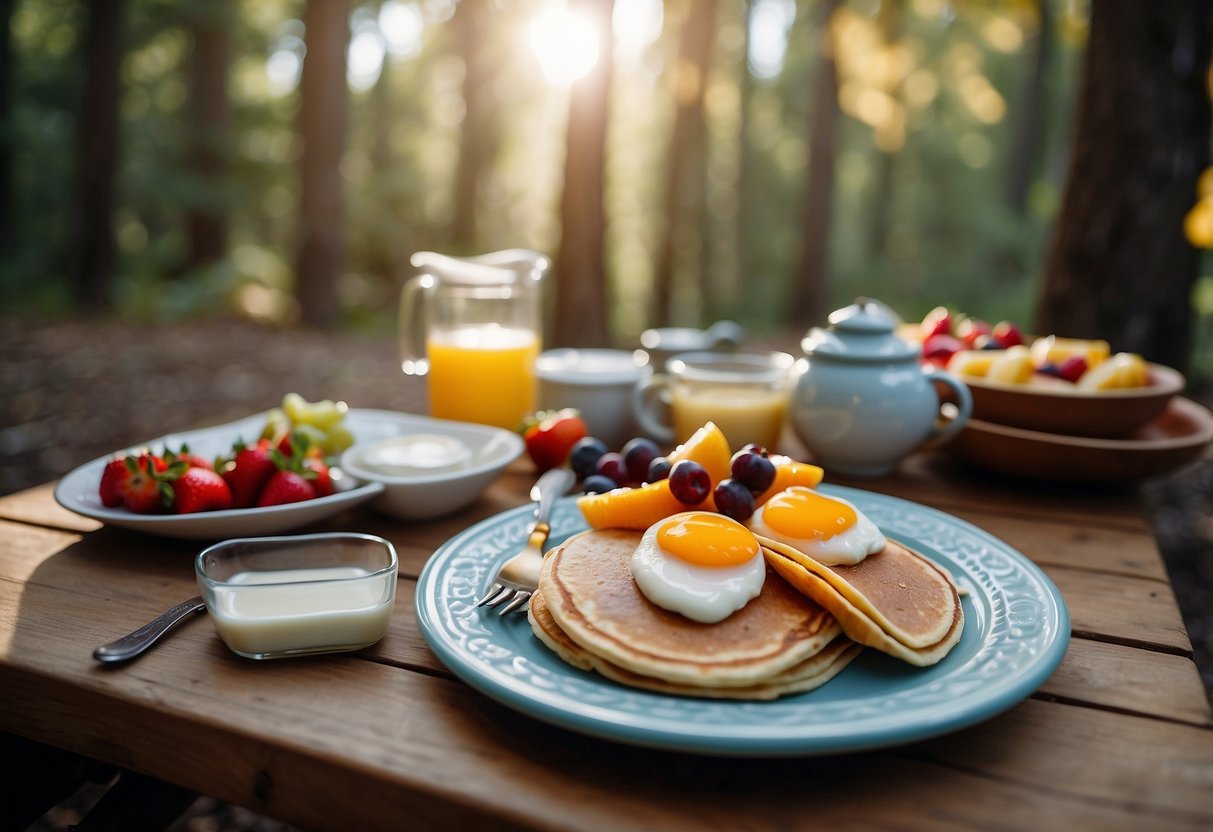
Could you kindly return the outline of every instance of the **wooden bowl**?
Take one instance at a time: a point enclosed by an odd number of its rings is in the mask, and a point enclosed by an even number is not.
[[[1213,437],[1213,414],[1195,402],[1177,395],[1164,405],[1163,412],[1126,438],[1118,439],[1083,437],[1034,431],[972,419],[956,437],[944,447],[949,452],[982,468],[1016,476],[1058,481],[1125,482],[1163,474],[1192,460],[1204,453]]]
[[[957,376],[970,388],[973,401],[972,418],[990,423],[1048,433],[1107,438],[1125,438],[1163,413],[1169,401],[1185,387],[1185,379],[1181,373],[1164,365],[1149,363],[1149,384],[1144,387],[1093,392],[1081,391],[1063,382],[1048,386],[1002,384],[964,375]]]

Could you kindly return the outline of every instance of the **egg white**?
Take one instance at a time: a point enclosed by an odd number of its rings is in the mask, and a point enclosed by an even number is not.
[[[766,573],[765,561],[760,550],[753,558],[738,565],[726,567],[705,567],[687,562],[663,549],[657,539],[657,532],[664,521],[647,529],[631,559],[631,572],[642,593],[655,605],[703,623],[716,623],[726,618],[761,593]]]
[[[850,507],[856,512],[856,519],[851,527],[829,538],[819,539],[794,537],[778,532],[766,523],[764,515],[765,504],[756,510],[748,525],[755,534],[781,542],[802,552],[820,563],[827,565],[851,565],[859,562],[869,555],[880,551],[885,545],[885,538],[876,525],[850,502],[831,495],[830,499]]]

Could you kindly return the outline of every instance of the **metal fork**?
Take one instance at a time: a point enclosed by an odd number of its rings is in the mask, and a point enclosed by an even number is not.
[[[543,558],[543,547],[550,533],[550,517],[556,499],[565,494],[576,479],[574,473],[566,468],[554,468],[544,473],[531,489],[530,496],[536,503],[536,515],[528,533],[528,540],[522,550],[504,563],[500,568],[488,592],[477,602],[478,606],[494,607],[506,603],[498,614],[502,615],[526,605],[537,586]]]

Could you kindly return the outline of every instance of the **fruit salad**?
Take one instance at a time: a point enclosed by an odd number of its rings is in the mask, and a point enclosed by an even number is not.
[[[261,434],[250,445],[238,438],[229,450],[210,461],[190,452],[186,445],[174,451],[166,446],[158,453],[150,449],[116,456],[104,467],[98,493],[104,506],[142,514],[186,514],[209,511],[282,505],[331,495],[336,490],[328,459],[353,443],[353,437],[343,423],[347,407],[344,402],[323,401],[311,404],[294,392],[284,397],[283,408],[270,411]]]
[[[956,375],[1000,384],[1029,386],[1084,393],[1145,387],[1151,383],[1147,363],[1139,354],[1123,352],[1113,354],[1106,340],[1068,338],[1050,335],[1029,340],[1013,322],[1003,320],[994,324],[937,306],[919,324],[905,324],[898,332],[904,338],[921,343],[924,362],[945,368]]]
[[[820,467],[775,454],[756,444],[747,444],[734,454],[721,429],[708,421],[685,442],[666,455],[654,441],[640,436],[631,440],[618,451],[610,451],[600,439],[586,436],[573,445],[567,461],[581,481],[584,494],[577,503],[591,528],[618,528],[643,530],[667,516],[689,510],[715,511],[743,523],[772,495],[792,485],[816,486],[824,475]]]

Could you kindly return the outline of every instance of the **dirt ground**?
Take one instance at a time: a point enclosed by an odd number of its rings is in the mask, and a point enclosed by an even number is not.
[[[421,387],[406,381],[397,364],[394,334],[376,336],[275,329],[244,322],[216,320],[169,325],[150,325],[113,321],[26,321],[0,317],[0,495],[58,478],[78,465],[119,448],[175,430],[237,418],[278,405],[286,392],[295,391],[310,399],[341,399],[356,407],[415,410],[421,405]],[[1193,641],[1206,687],[1213,696],[1213,459],[1207,458],[1141,487]],[[171,828],[177,832],[233,832],[237,830],[285,830],[290,828],[203,797]],[[61,830],[78,821],[100,786],[58,807],[31,830]],[[1192,392],[1208,406],[1210,396]]]

